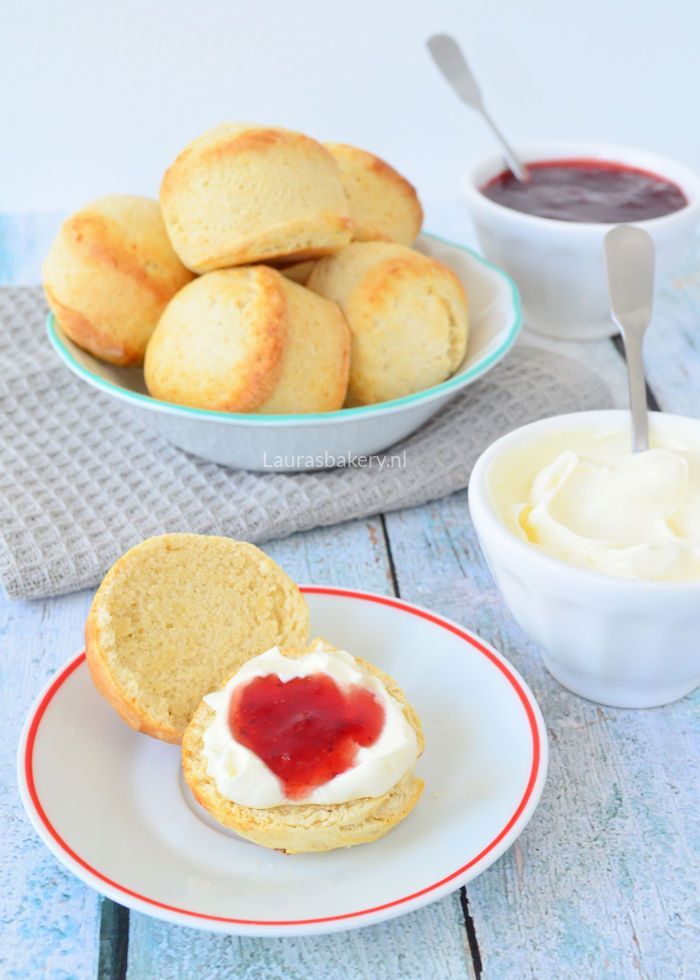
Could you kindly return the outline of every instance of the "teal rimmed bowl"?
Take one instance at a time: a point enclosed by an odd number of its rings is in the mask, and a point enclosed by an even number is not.
[[[383,403],[319,414],[283,415],[263,415],[219,412],[180,406],[151,398],[146,391],[142,368],[120,368],[100,361],[73,344],[63,333],[51,313],[47,321],[48,337],[61,360],[74,374],[103,393],[121,401],[132,414],[175,445],[199,457],[231,467],[259,471],[292,472],[328,468],[353,458],[380,453],[417,430],[461,391],[489,371],[511,349],[521,328],[522,319],[519,295],[513,281],[499,269],[469,249],[431,235],[421,235],[416,245],[418,250],[447,264],[465,285],[469,300],[470,335],[466,357],[458,371],[443,383],[405,397]]]

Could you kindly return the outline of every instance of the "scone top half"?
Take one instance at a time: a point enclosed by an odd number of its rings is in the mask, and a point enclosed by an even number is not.
[[[148,539],[130,550],[110,569],[95,595],[86,624],[86,651],[88,667],[96,687],[132,728],[168,742],[179,742],[203,695],[220,686],[229,675],[250,658],[276,644],[304,644],[308,636],[308,608],[298,588],[271,559],[252,545],[223,537],[188,534],[170,534]]]
[[[185,266],[199,273],[237,265],[276,260],[301,260],[329,254],[352,240],[352,225],[346,196],[333,155],[320,143],[303,134],[280,128],[226,122],[203,134],[184,149],[166,172],[161,185],[160,199],[170,239]]]

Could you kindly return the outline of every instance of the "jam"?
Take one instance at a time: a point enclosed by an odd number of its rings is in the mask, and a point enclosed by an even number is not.
[[[229,727],[234,738],[257,755],[282,782],[285,795],[292,800],[302,799],[315,789],[354,766],[358,748],[371,746],[378,738],[384,726],[384,708],[371,691],[359,686],[343,691],[331,677],[321,673],[284,682],[276,675],[259,676],[234,692],[229,709]]]
[[[688,202],[681,189],[670,181],[651,172],[617,163],[590,159],[568,159],[529,163],[530,180],[521,182],[507,169],[479,189],[485,196],[510,209],[546,218],[570,222],[623,223],[641,221],[666,215],[684,208]]]

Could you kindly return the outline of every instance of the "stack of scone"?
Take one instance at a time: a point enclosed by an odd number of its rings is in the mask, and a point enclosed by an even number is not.
[[[181,743],[184,777],[196,800],[224,825],[253,842],[290,853],[328,850],[377,840],[394,827],[415,807],[424,787],[412,769],[424,746],[420,721],[394,680],[377,668],[320,639],[308,645],[309,613],[301,591],[273,561],[252,545],[220,537],[172,534],[146,540],[125,554],[107,574],[94,598],[86,625],[86,658],[95,686],[132,728],[168,742]]]
[[[98,199],[65,221],[44,265],[44,283],[49,304],[66,336],[96,357],[117,365],[143,365],[147,389],[155,398],[183,405],[228,412],[287,413],[324,412],[398,398],[440,383],[457,370],[465,355],[468,329],[467,302],[463,287],[450,269],[410,248],[421,229],[422,210],[414,188],[389,165],[366,151],[340,144],[322,144],[305,135],[284,129],[224,123],[190,143],[164,173],[159,201],[120,195]]]

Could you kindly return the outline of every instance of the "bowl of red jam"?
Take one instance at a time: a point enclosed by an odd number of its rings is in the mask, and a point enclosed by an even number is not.
[[[473,166],[465,182],[468,201],[482,249],[489,260],[504,268],[516,281],[522,295],[525,324],[540,333],[565,339],[593,339],[613,335],[617,331],[610,318],[602,240],[611,226],[627,223],[644,227],[655,239],[657,258],[657,287],[661,287],[678,268],[685,250],[692,241],[700,216],[700,180],[690,169],[653,153],[609,144],[573,143],[543,143],[520,149],[529,171],[529,180],[522,184],[506,168],[497,154]]]

